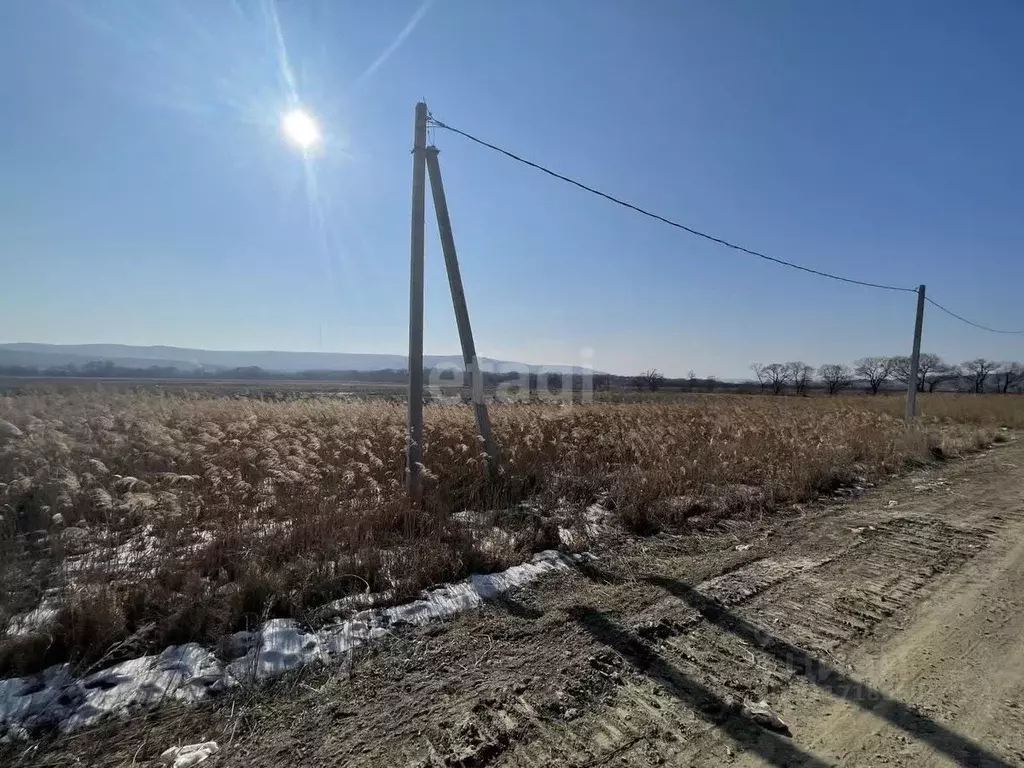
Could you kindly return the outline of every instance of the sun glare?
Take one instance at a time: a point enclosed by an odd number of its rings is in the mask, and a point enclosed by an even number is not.
[[[321,141],[320,129],[315,119],[306,111],[296,108],[286,113],[282,118],[282,130],[284,134],[290,141],[303,150],[308,150]]]

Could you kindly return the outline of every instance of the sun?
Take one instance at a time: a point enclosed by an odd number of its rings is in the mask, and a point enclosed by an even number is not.
[[[319,126],[315,118],[303,109],[295,108],[284,114],[281,123],[282,130],[287,139],[303,150],[308,150],[321,142],[321,134]]]

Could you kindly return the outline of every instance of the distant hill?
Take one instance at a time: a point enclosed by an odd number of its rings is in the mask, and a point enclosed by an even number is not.
[[[71,365],[81,366],[90,362],[109,362],[125,368],[174,367],[182,371],[212,372],[229,369],[257,367],[267,371],[290,373],[305,371],[353,371],[398,370],[407,368],[407,358],[403,355],[379,354],[264,351],[224,351],[182,348],[166,346],[137,346],[113,344],[62,345],[31,343],[0,344],[0,366],[22,366],[42,369]],[[482,370],[497,373],[515,372],[531,366],[521,363],[485,358],[480,358]],[[447,364],[462,365],[461,355],[429,355],[424,358],[426,368]],[[570,373],[575,370],[572,365],[532,366],[551,372]]]

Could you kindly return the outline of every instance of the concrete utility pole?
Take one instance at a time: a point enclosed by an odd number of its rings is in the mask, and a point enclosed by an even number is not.
[[[916,415],[916,404],[918,385],[919,362],[923,325],[926,285],[920,285],[917,292],[918,296],[913,344],[910,367],[905,417],[906,423],[912,423]]]
[[[497,471],[496,448],[484,398],[483,383],[471,327],[469,314],[464,292],[438,158],[438,148],[431,146],[426,149],[426,160],[433,200],[462,350],[464,363],[471,376],[471,389],[476,421],[491,472]]]
[[[425,188],[426,142],[428,112],[426,102],[416,104],[414,135],[411,232],[409,343],[408,363],[409,371],[407,430],[406,438],[407,456],[406,470],[407,488],[411,497],[417,501],[421,498],[421,472],[423,424],[423,343]]]

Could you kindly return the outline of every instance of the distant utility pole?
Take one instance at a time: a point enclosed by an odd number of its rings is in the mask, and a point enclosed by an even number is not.
[[[462,282],[438,158],[438,148],[431,146],[426,149],[426,160],[433,200],[462,350],[464,363],[470,373],[472,398],[478,431],[483,441],[483,446],[488,458],[489,469],[493,474],[497,469],[496,448],[484,398],[483,382],[471,327],[469,314]]]
[[[423,421],[423,341],[425,188],[426,142],[428,112],[426,102],[418,102],[415,109],[412,197],[410,282],[409,345],[408,361],[409,371],[406,447],[407,451],[406,475],[408,492],[415,501],[420,500],[422,489],[421,481]]]
[[[908,389],[907,394],[905,419],[907,423],[912,423],[916,415],[916,403],[918,387],[919,360],[922,336],[926,286],[920,285],[917,292],[918,296],[915,327],[910,367]]]

